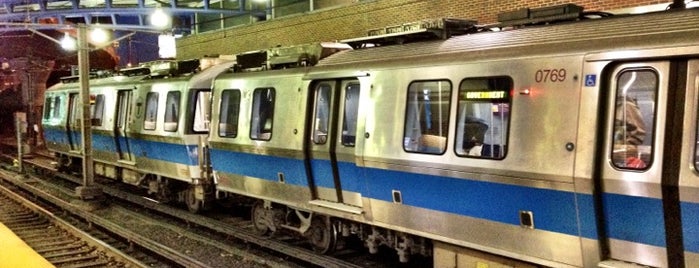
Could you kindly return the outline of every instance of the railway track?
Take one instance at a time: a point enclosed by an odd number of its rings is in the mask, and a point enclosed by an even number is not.
[[[241,254],[248,262],[246,266],[274,267],[392,267],[396,263],[382,264],[374,260],[381,260],[385,258],[354,258],[360,254],[350,251],[343,251],[333,256],[320,255],[305,247],[298,245],[302,243],[292,238],[279,235],[273,239],[268,236],[258,236],[249,227],[250,223],[241,223],[241,220],[215,216],[203,217],[179,208],[165,205],[145,199],[141,196],[124,191],[121,184],[113,184],[109,179],[99,186],[110,199],[110,207],[121,206],[120,213],[110,217],[123,219],[128,218],[133,222],[145,223],[150,222],[169,222],[180,221],[179,227],[170,225],[166,228],[160,228],[161,232],[166,230],[181,237],[186,236],[197,243],[213,245],[221,250],[219,256],[197,257],[195,252],[188,252],[192,259],[205,258],[209,260],[230,254],[235,255]],[[47,175],[42,181],[48,180],[50,184],[63,185],[64,190],[53,190],[55,195],[70,195],[75,185],[79,185],[81,180],[76,177],[53,171],[50,165],[50,160],[44,159],[39,155],[31,159],[25,159],[24,166],[34,173]],[[144,208],[153,214],[150,220],[134,214],[129,214]],[[168,243],[154,240],[149,243],[145,243],[144,247],[162,246]],[[242,248],[236,249],[234,244],[243,244]],[[250,256],[262,253],[263,257]],[[202,266],[219,266],[203,263]],[[138,229],[147,229],[147,227],[136,227]],[[189,267],[199,265],[185,265]],[[87,219],[92,222],[96,219]],[[350,258],[346,260],[340,258]]]
[[[55,267],[158,267],[157,262],[145,255],[139,260],[126,255],[117,249],[104,243],[93,236],[100,232],[87,233],[79,229],[57,217],[53,213],[38,206],[4,186],[0,186],[0,213],[0,221]],[[102,239],[109,238],[103,236]]]

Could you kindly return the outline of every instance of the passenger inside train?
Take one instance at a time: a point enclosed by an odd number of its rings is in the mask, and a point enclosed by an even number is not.
[[[650,157],[652,146],[652,130],[649,134],[646,126],[650,124],[652,126],[654,114],[655,92],[657,88],[657,82],[656,74],[650,70],[630,70],[621,74],[618,80],[616,104],[615,107],[613,147],[612,159],[616,167],[628,169],[645,169],[651,161]]]

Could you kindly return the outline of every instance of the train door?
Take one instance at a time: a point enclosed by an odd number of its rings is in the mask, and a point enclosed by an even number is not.
[[[71,151],[81,151],[81,121],[82,117],[81,108],[81,101],[78,93],[69,93],[69,99],[67,127],[67,133]]]
[[[117,93],[116,112],[116,119],[114,133],[116,148],[120,160],[129,161],[133,161],[131,156],[128,132],[129,126],[129,121],[131,114],[132,90],[122,90]]]
[[[310,95],[313,106],[310,116],[310,127],[307,150],[312,181],[310,184],[315,204],[360,213],[361,198],[355,178],[358,176],[355,161],[355,141],[357,137],[357,119],[360,89],[358,79],[346,79],[344,80],[336,80],[314,81]]]
[[[654,61],[621,64],[610,67],[605,75],[604,90],[608,109],[604,120],[601,135],[603,142],[598,151],[599,167],[596,172],[598,212],[598,221],[602,258],[606,262],[621,261],[656,267],[674,266],[667,262],[677,253],[678,238],[676,219],[679,214],[676,187],[678,178],[676,170],[679,166],[674,164],[679,156],[674,151],[679,143],[668,140],[678,129],[671,124],[678,111],[673,110],[675,91],[681,91],[677,77],[685,76],[682,62]]]
[[[685,112],[686,116],[683,129],[688,132],[683,135],[682,144],[685,145],[682,149],[682,161],[679,186],[682,217],[682,225],[685,256],[685,267],[699,267],[699,232],[697,228],[699,215],[699,107],[699,60],[690,60],[688,64],[687,73],[687,86]]]

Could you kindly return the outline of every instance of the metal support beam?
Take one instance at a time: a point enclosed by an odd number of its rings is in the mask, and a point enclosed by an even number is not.
[[[101,189],[95,186],[94,179],[94,170],[92,152],[91,117],[90,110],[89,75],[89,53],[90,49],[87,40],[87,25],[83,24],[79,24],[77,28],[78,38],[78,58],[79,72],[81,111],[82,116],[81,125],[81,133],[82,153],[83,159],[82,163],[83,179],[83,185],[76,188],[76,194],[82,199],[95,199],[101,195]]]

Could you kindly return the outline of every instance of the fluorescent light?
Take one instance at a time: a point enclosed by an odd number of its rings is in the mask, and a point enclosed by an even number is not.
[[[167,14],[160,8],[156,8],[154,12],[151,14],[150,19],[150,24],[154,26],[159,29],[165,29],[170,27],[171,23],[171,17]]]
[[[91,31],[90,35],[91,41],[97,44],[103,44],[107,42],[109,38],[108,33],[104,29],[97,27],[95,29]]]
[[[60,42],[61,46],[64,50],[70,51],[74,51],[77,50],[77,43],[75,39],[71,37],[70,37],[68,33],[65,33],[64,37],[62,38]]]

